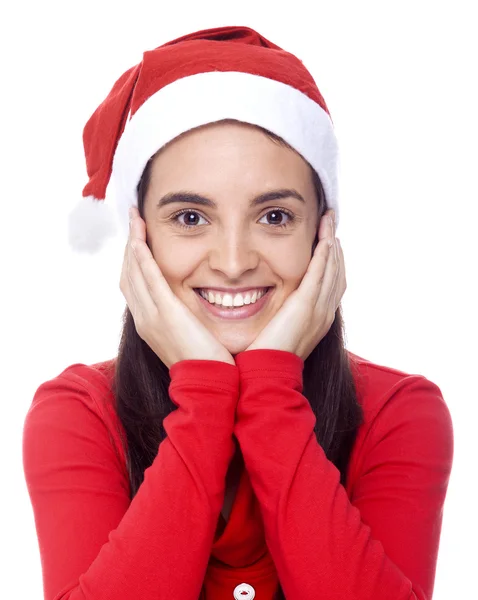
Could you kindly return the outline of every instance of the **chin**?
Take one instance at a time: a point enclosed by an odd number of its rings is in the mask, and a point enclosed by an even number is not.
[[[251,338],[251,341],[246,343],[223,344],[230,353],[233,357],[234,356],[246,350],[253,340]]]
[[[219,333],[215,333],[215,335],[218,340],[230,353],[233,356],[241,352],[245,351],[250,344],[254,341],[255,337],[250,335],[241,335],[237,333],[231,332],[231,334],[227,335]]]

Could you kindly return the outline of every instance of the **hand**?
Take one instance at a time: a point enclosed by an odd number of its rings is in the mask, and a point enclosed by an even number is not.
[[[233,357],[227,350],[172,291],[160,270],[146,242],[146,224],[135,207],[134,215],[130,223],[130,232],[126,246],[120,282],[120,288],[126,300],[133,317],[138,334],[151,348],[168,368],[180,360],[194,359],[217,360],[235,365]]]
[[[246,350],[261,349],[277,349],[291,352],[296,354],[305,361],[312,351],[328,332],[335,318],[335,314],[346,288],[344,257],[339,240],[335,238],[335,226],[329,222],[329,215],[333,214],[332,208],[322,217],[319,227],[319,241],[307,270],[298,288],[289,295],[283,305],[252,343]],[[328,240],[334,240],[334,245],[329,249]]]

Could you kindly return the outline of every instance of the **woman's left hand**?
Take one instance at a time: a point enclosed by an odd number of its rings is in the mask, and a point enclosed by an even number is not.
[[[335,314],[346,288],[345,267],[343,253],[339,240],[335,236],[335,225],[328,218],[334,213],[331,208],[322,218],[319,227],[319,242],[298,288],[289,295],[281,308],[246,350],[261,349],[276,349],[294,353],[305,361],[312,351],[328,332],[335,318]],[[329,239],[334,242],[332,248],[328,246]]]

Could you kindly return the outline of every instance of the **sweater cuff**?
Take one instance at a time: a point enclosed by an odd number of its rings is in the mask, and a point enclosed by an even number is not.
[[[245,378],[256,378],[261,377],[268,378],[272,375],[288,375],[302,382],[304,362],[299,356],[291,352],[274,349],[255,349],[239,353],[234,357],[241,379]]]
[[[171,382],[171,386],[175,387],[184,383],[188,383],[192,382],[203,385],[205,384],[217,388],[221,387],[237,391],[239,387],[239,370],[237,366],[222,361],[195,359],[187,359],[175,363],[170,367],[169,372]]]

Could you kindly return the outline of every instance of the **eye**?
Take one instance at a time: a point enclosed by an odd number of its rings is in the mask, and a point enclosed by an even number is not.
[[[294,221],[295,217],[290,211],[283,209],[275,208],[270,210],[260,219],[270,216],[273,222],[265,223],[274,227],[286,227],[290,225]],[[287,218],[284,223],[284,217],[280,216],[284,214]],[[280,219],[279,222],[276,220]]]
[[[200,223],[196,222],[201,218],[205,220],[198,212],[188,209],[184,209],[178,212],[171,216],[171,220],[176,223],[180,226],[184,228],[189,229],[196,227]],[[185,222],[180,219],[183,215],[187,215]],[[193,217],[191,220],[191,215]]]

